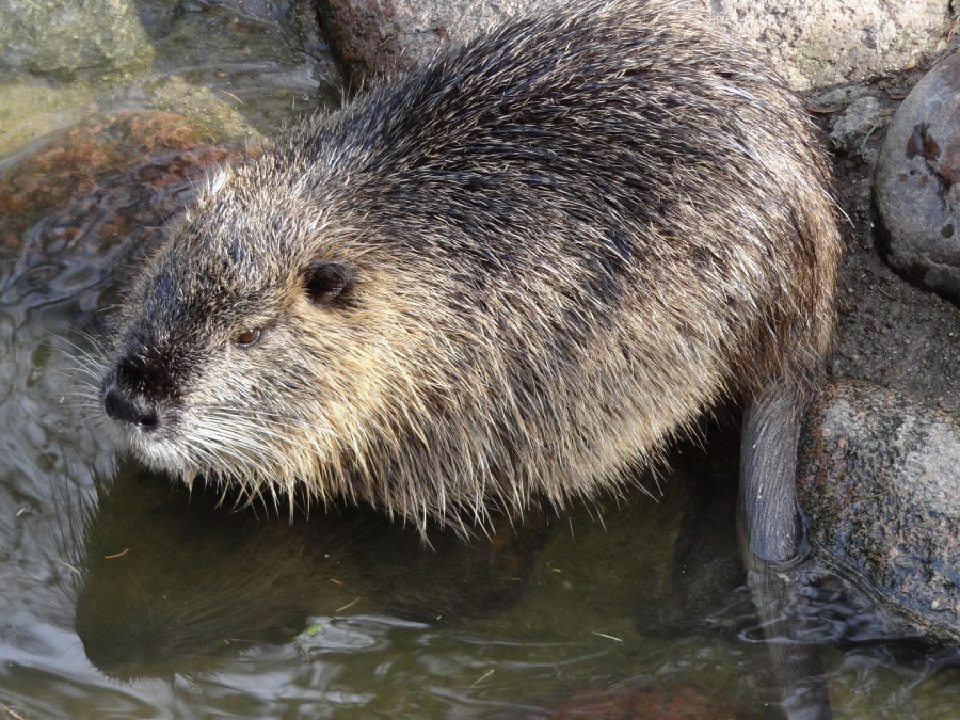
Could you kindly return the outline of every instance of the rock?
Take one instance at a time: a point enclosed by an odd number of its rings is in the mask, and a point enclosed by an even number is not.
[[[843,148],[848,151],[857,150],[862,141],[877,127],[880,121],[881,109],[879,101],[873,96],[864,96],[855,100],[839,115],[835,119],[830,133],[830,137],[837,147]]]
[[[873,2],[809,0],[791,3],[757,3],[752,0],[697,0],[700,4],[721,16],[735,34],[770,53],[791,85],[798,89],[863,79],[917,63],[940,47],[947,28],[947,4],[941,0],[911,0],[896,4]],[[470,2],[466,0],[395,0],[381,3],[370,0],[333,0],[317,4],[326,34],[340,60],[342,70],[357,85],[374,73],[406,67],[431,56],[444,41],[461,42],[480,30],[522,12],[539,12],[559,0],[518,0]]]
[[[132,12],[113,10],[107,0],[25,4],[28,0],[0,0],[0,165],[7,164],[9,153],[30,152],[23,146],[71,126],[86,117],[114,109],[147,108],[169,111],[207,125],[219,137],[256,142],[275,134],[276,128],[323,106],[335,105],[340,99],[339,74],[326,45],[321,40],[313,0],[254,0],[189,3],[182,0],[137,0]],[[88,17],[95,10],[108,16],[102,23]],[[116,28],[124,17],[132,24],[128,32]],[[62,35],[68,26],[73,34],[67,42]],[[43,28],[48,22],[56,31]],[[69,23],[59,15],[69,14]]]
[[[886,134],[878,163],[875,184],[875,196],[883,226],[880,249],[887,262],[911,283],[930,290],[955,303],[960,303],[960,242],[958,238],[958,189],[955,184],[960,178],[960,53],[950,56],[931,70],[913,89],[898,110]]]
[[[924,60],[941,47],[948,27],[948,5],[940,0],[907,0],[897,3],[874,0],[802,0],[791,2],[757,2],[753,0],[700,0],[704,5],[719,13],[737,35],[770,53],[791,86],[798,90],[866,79],[914,65]]]
[[[81,73],[117,72],[148,64],[152,60],[153,52],[135,6],[128,0],[89,0],[65,3],[61,0],[0,0],[0,69],[7,71],[24,71],[60,79],[69,79]]]
[[[476,2],[472,0],[417,1],[403,0],[382,3],[375,0],[332,0],[317,4],[323,29],[337,56],[342,71],[355,86],[377,73],[411,66],[432,56],[443,43],[449,41],[459,42],[526,10],[534,12],[556,4],[557,0],[506,0],[502,2]]]
[[[5,256],[19,254],[12,270],[0,280],[0,299],[5,303],[22,303],[31,296],[50,302],[77,297],[83,305],[85,291],[90,290],[89,303],[96,308],[105,275],[115,272],[137,253],[143,253],[158,239],[163,225],[186,205],[205,169],[240,155],[236,150],[209,144],[207,129],[174,114],[154,111],[126,111],[93,118],[55,138],[0,175],[0,248]]]
[[[279,26],[283,35],[292,47],[312,57],[321,67],[330,63],[329,53],[325,40],[321,38],[319,32],[318,9],[312,0],[230,0],[229,5],[236,6],[243,15],[261,19]]]
[[[800,503],[809,520],[809,537],[816,547],[867,585],[875,595],[930,634],[955,641],[960,638],[960,428],[952,418],[892,391],[864,382],[844,381],[829,387],[808,414],[800,452],[798,487]]]

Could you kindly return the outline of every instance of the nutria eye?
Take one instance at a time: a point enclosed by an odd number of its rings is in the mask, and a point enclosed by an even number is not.
[[[354,276],[350,269],[340,263],[332,262],[319,262],[308,266],[304,281],[304,289],[309,300],[316,305],[344,305],[355,282]]]
[[[236,345],[245,349],[251,347],[257,343],[261,337],[262,331],[260,328],[254,328],[239,334],[235,340]]]

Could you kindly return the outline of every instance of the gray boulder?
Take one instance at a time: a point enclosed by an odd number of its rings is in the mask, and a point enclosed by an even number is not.
[[[809,521],[809,538],[828,559],[856,576],[875,595],[915,624],[938,636],[954,640],[960,639],[960,428],[951,417],[897,393],[868,383],[847,381],[831,385],[809,412],[800,452],[798,496]]]
[[[960,237],[958,233],[958,210],[960,199],[956,183],[960,178],[960,54],[953,54],[935,67],[916,85],[900,106],[885,136],[877,167],[875,195],[883,226],[881,251],[888,263],[911,283],[936,292],[948,300],[960,303]]]

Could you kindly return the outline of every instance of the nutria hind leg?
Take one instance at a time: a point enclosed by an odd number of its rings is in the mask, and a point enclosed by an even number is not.
[[[797,453],[800,427],[801,403],[793,392],[774,387],[752,401],[744,416],[741,439],[738,520],[741,548],[752,597],[770,649],[773,668],[783,691],[783,713],[790,719],[821,720],[832,717],[827,686],[816,645],[803,640],[803,619],[797,608],[801,604],[800,551],[802,536],[796,497]]]

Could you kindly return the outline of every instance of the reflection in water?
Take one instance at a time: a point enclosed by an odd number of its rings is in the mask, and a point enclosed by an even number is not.
[[[220,506],[221,495],[196,486],[191,494],[162,479],[138,476],[135,468],[127,468],[100,497],[97,512],[89,519],[83,539],[81,573],[76,602],[76,628],[88,658],[104,673],[119,678],[150,676],[165,677],[217,667],[217,658],[236,655],[245,647],[258,643],[287,643],[308,628],[308,618],[318,616],[381,614],[413,621],[457,623],[505,609],[517,600],[535,553],[545,537],[545,526],[533,519],[520,533],[503,526],[493,540],[481,537],[468,542],[449,532],[434,532],[425,548],[417,532],[358,509],[320,513],[288,523],[264,511],[260,517],[249,508],[234,513]]]

